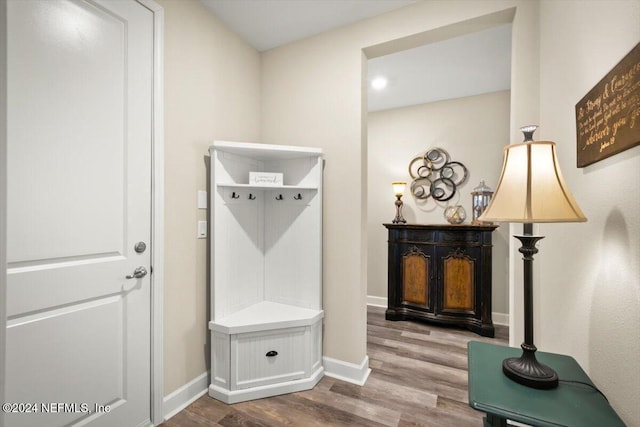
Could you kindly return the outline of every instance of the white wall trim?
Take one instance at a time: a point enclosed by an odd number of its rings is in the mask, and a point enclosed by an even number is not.
[[[509,314],[507,313],[492,312],[492,319],[494,324],[497,325],[505,326],[509,326]]]
[[[381,297],[369,295],[367,295],[367,305],[369,306],[382,307],[387,308],[388,306],[388,298],[386,297]]]
[[[227,404],[234,404],[250,400],[266,398],[268,397],[313,389],[324,376],[324,368],[320,365],[311,376],[289,381],[279,382],[248,388],[233,390],[228,390],[215,384],[209,385],[209,396]]]
[[[364,359],[359,365],[323,356],[323,362],[325,370],[325,375],[334,378],[361,386],[365,384],[371,371],[369,367],[369,358],[365,355]]]
[[[208,380],[209,376],[209,372],[205,372],[200,375],[191,381],[164,397],[163,401],[164,413],[164,420],[167,420],[172,417],[202,396],[207,393],[209,382]]]
[[[153,0],[136,0],[143,6],[150,10],[153,14],[154,25],[153,46],[153,90],[152,160],[152,204],[151,257],[152,273],[150,277],[151,285],[151,419],[153,425],[160,424],[163,420],[164,411],[163,406],[164,382],[163,345],[164,271],[164,72],[164,9]]]
[[[0,27],[3,31],[0,35],[0,77],[0,112],[0,302],[0,348],[0,402],[5,402],[5,357],[6,349],[5,344],[6,322],[6,241],[7,186],[7,77],[7,2],[5,1],[0,1]],[[4,414],[0,414],[0,427],[4,427]]]

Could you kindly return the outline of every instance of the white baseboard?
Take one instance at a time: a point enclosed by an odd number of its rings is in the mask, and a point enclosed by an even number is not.
[[[388,305],[388,298],[386,297],[380,297],[368,295],[367,298],[367,305],[379,307],[385,307],[385,309]]]
[[[204,372],[193,380],[164,397],[163,404],[163,408],[164,420],[167,420],[185,408],[202,396],[207,393],[209,382],[208,380],[209,376],[208,372]]]
[[[278,395],[291,393],[311,389],[321,380],[324,375],[324,370],[321,365],[310,377],[301,379],[271,384],[245,389],[230,391],[217,386],[213,384],[209,386],[209,395],[214,398],[227,404],[231,404]]]
[[[371,306],[380,307],[388,307],[388,298],[368,295],[367,298],[367,305]],[[509,326],[509,314],[504,313],[492,312],[492,319],[494,324],[498,325]]]
[[[505,326],[509,326],[509,314],[494,312],[492,312],[492,319],[494,324],[499,325]]]
[[[323,358],[323,362],[325,370],[325,375],[334,378],[361,386],[365,384],[368,377],[371,371],[369,367],[369,360],[366,354],[360,365],[339,360],[324,356]]]

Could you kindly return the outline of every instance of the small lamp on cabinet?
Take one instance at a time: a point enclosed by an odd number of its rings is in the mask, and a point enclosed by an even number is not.
[[[407,223],[402,214],[402,209],[403,203],[401,199],[404,193],[406,182],[397,181],[392,183],[393,190],[396,197],[395,205],[396,207],[396,215],[392,222],[392,223],[397,224],[401,223],[403,224]]]

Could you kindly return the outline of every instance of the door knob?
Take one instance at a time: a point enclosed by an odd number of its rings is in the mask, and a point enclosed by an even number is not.
[[[141,267],[137,267],[134,271],[133,274],[129,275],[126,276],[126,279],[130,279],[137,278],[135,279],[141,278],[147,275],[147,271],[144,266],[139,266]]]
[[[142,253],[146,250],[146,246],[145,242],[141,241],[135,244],[134,249],[136,253]]]

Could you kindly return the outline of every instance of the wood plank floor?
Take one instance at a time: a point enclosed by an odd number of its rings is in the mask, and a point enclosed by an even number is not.
[[[506,327],[496,327],[496,338],[489,339],[465,330],[412,322],[393,322],[384,320],[384,308],[368,307],[368,356],[372,371],[366,385],[361,387],[325,376],[313,390],[230,405],[224,404],[205,395],[161,425],[162,427],[239,426],[255,427],[270,426],[387,426],[391,427],[430,426],[460,427],[465,426],[481,427],[483,414],[468,407],[467,382],[467,342],[473,340],[507,344],[508,332]]]

